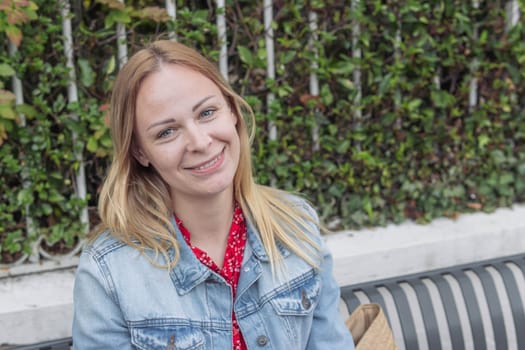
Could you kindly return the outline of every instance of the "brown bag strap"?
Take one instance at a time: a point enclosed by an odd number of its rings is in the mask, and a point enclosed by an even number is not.
[[[355,310],[351,314],[346,321],[346,325],[352,334],[356,346],[356,350],[371,350],[375,349],[390,350],[397,350],[393,335],[386,318],[380,305],[378,304],[362,304]]]

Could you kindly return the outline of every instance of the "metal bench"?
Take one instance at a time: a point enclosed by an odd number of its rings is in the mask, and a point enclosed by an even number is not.
[[[72,349],[72,345],[73,345],[71,336],[64,338],[48,341],[38,343],[29,345],[18,346],[14,346],[6,348],[5,349],[0,347],[0,349],[5,350],[63,350],[68,350]]]
[[[503,350],[518,349],[525,349],[525,253],[516,255],[471,263],[442,269],[342,287],[342,298],[350,313],[361,303],[377,303],[382,306],[388,318],[399,349],[417,350],[466,349],[499,349]]]

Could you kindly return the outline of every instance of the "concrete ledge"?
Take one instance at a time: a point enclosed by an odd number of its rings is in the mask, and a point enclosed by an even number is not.
[[[326,238],[327,243],[334,256],[334,270],[337,281],[343,285],[375,280],[477,261],[521,253],[525,251],[525,206],[516,206],[512,208],[502,208],[491,214],[479,213],[460,216],[457,220],[445,219],[437,219],[427,225],[420,225],[410,222],[367,230],[339,232]]]
[[[344,285],[385,278],[492,258],[525,252],[525,206],[516,206],[511,209],[500,209],[492,214],[479,213],[461,216],[458,220],[438,219],[427,225],[419,225],[409,222],[402,224],[367,230],[341,232],[326,237],[327,243],[334,256],[334,273],[339,284]],[[27,344],[70,336],[72,316],[72,294],[74,279],[74,267],[57,271],[14,277],[0,278],[0,344]]]
[[[74,279],[74,269],[62,270],[0,279],[0,349],[2,344],[28,344],[48,340],[71,336],[72,308],[72,294]]]
[[[23,275],[31,274],[44,273],[47,271],[61,270],[62,269],[73,268],[78,265],[79,257],[77,256],[71,256],[73,257],[66,256],[66,257],[54,259],[55,260],[42,260],[37,263],[23,263],[23,264],[6,267],[4,266],[0,267],[0,279],[7,277],[13,277]]]

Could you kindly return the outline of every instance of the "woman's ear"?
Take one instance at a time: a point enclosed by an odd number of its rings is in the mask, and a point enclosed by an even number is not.
[[[238,118],[239,118],[233,110],[231,110],[231,115],[234,121],[234,125],[237,126],[238,122]]]
[[[236,108],[235,110],[234,105],[233,99],[230,95],[229,97],[227,97],[228,106],[230,110],[231,116],[233,117],[234,121],[234,125],[237,126],[239,117],[236,112]]]
[[[145,154],[144,153],[141,148],[136,145],[133,145],[132,148],[132,155],[141,165],[145,167],[149,167],[149,161]]]

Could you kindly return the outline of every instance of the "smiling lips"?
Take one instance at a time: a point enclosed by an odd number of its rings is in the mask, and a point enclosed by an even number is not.
[[[215,170],[216,169],[221,165],[224,158],[224,150],[222,150],[216,157],[205,163],[195,167],[189,167],[185,169],[187,169],[195,172],[204,173]]]

